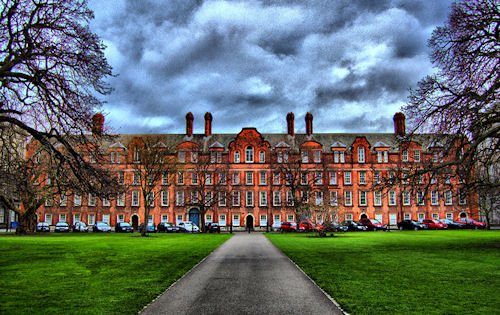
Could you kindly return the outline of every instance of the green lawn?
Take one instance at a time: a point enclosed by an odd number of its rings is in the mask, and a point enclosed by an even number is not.
[[[354,314],[500,314],[500,231],[472,231],[431,231],[338,233],[332,238],[320,238],[310,234],[268,234],[268,238],[305,271],[314,281],[334,298],[348,312]]]
[[[86,235],[78,234],[61,235],[51,234],[43,236],[22,236],[4,235],[0,237],[0,314],[137,314],[143,307],[217,247],[231,236],[227,234],[207,235],[165,234],[156,234],[144,239],[136,234],[90,234]]]

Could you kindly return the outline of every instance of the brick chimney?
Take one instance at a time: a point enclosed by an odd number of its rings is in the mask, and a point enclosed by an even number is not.
[[[306,132],[307,136],[311,136],[313,132],[313,115],[309,112],[307,112],[305,118],[306,128]]]
[[[101,113],[97,113],[93,115],[92,120],[92,131],[93,135],[100,136],[103,134],[104,127],[104,123],[105,119],[103,115]]]
[[[394,115],[393,119],[394,123],[394,130],[395,134],[399,136],[403,136],[406,134],[405,121],[405,116],[402,112],[398,112]]]
[[[212,134],[212,120],[213,120],[212,116],[210,112],[206,112],[204,116],[205,120],[205,137],[211,136]]]
[[[294,114],[293,112],[289,112],[286,117],[287,123],[287,131],[288,135],[292,136],[293,138],[294,134]]]
[[[190,112],[188,112],[186,116],[186,135],[189,137],[191,137],[193,133],[193,125],[194,117],[192,113]]]

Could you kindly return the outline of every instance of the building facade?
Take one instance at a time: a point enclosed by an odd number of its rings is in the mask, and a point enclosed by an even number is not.
[[[204,134],[193,134],[194,116],[189,112],[186,117],[186,134],[139,135],[125,134],[117,135],[102,148],[106,167],[116,173],[126,192],[113,196],[84,195],[77,192],[69,192],[46,203],[38,212],[38,219],[53,224],[59,221],[74,222],[83,221],[90,225],[97,221],[105,221],[112,225],[124,221],[136,226],[143,221],[144,206],[134,173],[138,158],[138,143],[143,139],[155,136],[161,143],[175,143],[175,149],[172,153],[176,166],[175,172],[166,173],[154,185],[154,197],[151,201],[150,223],[190,221],[199,222],[202,214],[206,222],[217,222],[223,227],[264,229],[283,221],[297,221],[296,214],[293,193],[299,194],[302,201],[310,207],[307,218],[314,222],[324,221],[326,212],[335,221],[343,222],[368,217],[393,226],[402,219],[446,218],[455,219],[461,216],[477,217],[477,208],[471,200],[475,197],[460,193],[460,180],[443,173],[435,177],[423,176],[417,186],[402,181],[391,186],[383,185],[386,179],[405,169],[413,169],[428,161],[441,162],[448,152],[430,135],[418,135],[405,142],[405,116],[398,112],[394,117],[394,133],[347,134],[343,133],[313,133],[313,115],[306,113],[306,134],[295,133],[293,112],[286,116],[287,134],[263,134],[254,128],[243,128],[238,134],[212,134],[212,114],[205,113]],[[199,163],[206,163],[203,194],[210,194],[212,200],[202,212],[194,192],[200,187]],[[283,174],[284,169],[298,173],[298,187],[294,191],[291,186],[292,174]]]

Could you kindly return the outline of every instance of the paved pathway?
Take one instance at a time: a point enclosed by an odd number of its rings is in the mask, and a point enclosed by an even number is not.
[[[142,312],[143,315],[150,314],[343,314],[332,301],[313,283],[282,253],[261,233],[237,233],[229,240],[210,255],[200,264],[174,285]]]

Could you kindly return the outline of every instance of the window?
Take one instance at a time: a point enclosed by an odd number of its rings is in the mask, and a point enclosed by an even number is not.
[[[121,185],[123,185],[125,181],[124,178],[124,173],[123,171],[119,171],[118,174],[118,183]]]
[[[184,191],[177,191],[176,194],[176,206],[184,206],[185,198],[185,196]]]
[[[402,194],[403,198],[403,205],[408,206],[411,204],[410,196],[410,192],[406,191],[405,190]]]
[[[191,162],[193,163],[197,163],[198,161],[198,152],[191,152]]]
[[[266,177],[266,173],[265,171],[261,171],[260,174],[260,179],[259,184],[262,185],[266,185],[267,183]]]
[[[233,203],[232,201],[233,206],[240,206],[240,192],[238,191],[234,191],[233,194]]]
[[[206,173],[205,174],[205,184],[208,185],[213,185],[213,174],[210,172]]]
[[[432,213],[432,219],[437,219],[435,220],[439,219],[439,217],[438,213]]]
[[[358,147],[358,163],[365,163],[365,151],[364,147]]]
[[[359,205],[362,206],[366,206],[367,204],[367,192],[365,191],[359,191]]]
[[[177,184],[180,185],[184,185],[184,173],[182,172],[178,172],[177,175]]]
[[[234,163],[240,163],[240,153],[239,151],[235,151],[234,154]]]
[[[198,193],[198,191],[191,191],[190,196],[190,202],[193,204],[195,204],[199,202]]]
[[[344,174],[344,185],[350,185],[352,184],[351,177],[351,172],[349,171],[345,171]]]
[[[60,206],[66,206],[67,204],[67,197],[65,193],[63,193],[65,192],[61,193],[60,198]]]
[[[135,146],[133,153],[133,162],[137,163],[140,162],[140,153],[138,148],[136,147]]]
[[[161,217],[161,222],[164,223],[168,222],[168,214],[162,214]]]
[[[205,198],[205,202],[208,206],[212,205],[214,200],[213,193],[212,191],[208,191],[207,193],[206,191]]]
[[[424,220],[425,218],[425,213],[418,213],[418,221],[420,221],[420,222]]]
[[[247,191],[246,194],[246,206],[249,207],[253,207],[254,205],[254,198],[253,191]]]
[[[280,185],[280,172],[274,172],[273,177],[273,185]]]
[[[374,174],[374,183],[376,184],[380,184],[381,182],[381,180],[380,171],[375,171]]]
[[[280,221],[280,216],[279,214],[275,214],[274,217],[274,223],[278,224],[282,221]]]
[[[315,194],[315,205],[318,206],[323,205],[323,192],[321,191],[316,191]]]
[[[420,152],[419,150],[415,150],[414,153],[414,162],[420,162]]]
[[[308,176],[307,172],[302,172],[301,175],[300,180],[300,184],[303,185],[307,185],[308,183]]]
[[[453,218],[453,213],[446,213],[446,219],[452,220]]]
[[[352,206],[352,192],[350,191],[346,191],[344,192],[345,206]]]
[[[382,163],[383,161],[383,152],[381,151],[377,151],[377,161],[378,163]]]
[[[48,223],[50,226],[52,223],[52,214],[45,214],[45,220],[44,222]]]
[[[452,191],[448,190],[447,191],[446,190],[444,194],[445,196],[445,205],[452,205]]]
[[[301,155],[302,163],[308,163],[308,152],[306,151],[301,151]]]
[[[210,163],[221,163],[222,161],[222,152],[216,151],[211,151],[210,154]]]
[[[108,214],[103,214],[102,216],[102,220],[104,223],[108,223],[109,224],[110,219],[110,215]]]
[[[290,222],[294,222],[294,215],[292,214],[288,214],[287,216],[287,220]]]
[[[265,215],[261,214],[260,217],[260,226],[267,226],[267,215]]]
[[[286,191],[286,202],[287,206],[293,206],[294,204],[293,196],[291,191]]]
[[[111,152],[110,157],[111,163],[115,164],[119,164],[120,162],[120,154],[117,152]]]
[[[234,173],[233,176],[232,184],[235,185],[239,185],[240,181],[240,178],[239,173]]]
[[[245,173],[246,181],[246,185],[253,185],[253,172],[251,171],[246,171]]]
[[[139,191],[135,190],[133,191],[132,192],[132,204],[130,205],[135,206],[139,206]]]
[[[263,191],[262,191],[258,194],[260,195],[259,200],[259,206],[267,206],[267,192]]]
[[[226,206],[226,192],[220,192],[218,193],[219,197],[219,203],[218,201],[219,206]]]
[[[140,173],[138,172],[134,172],[133,175],[133,180],[132,185],[139,185],[140,175]]]
[[[208,222],[212,222],[213,221],[212,216],[211,214],[207,214],[206,216],[206,220],[207,224]]]
[[[384,163],[388,163],[388,154],[389,152],[388,151],[384,151]]]
[[[116,205],[121,207],[125,206],[125,193],[119,193],[117,194]]]
[[[402,153],[402,161],[404,162],[408,162],[408,150],[403,150]]]
[[[88,198],[88,206],[96,206],[96,202],[97,198],[95,194],[89,193]]]
[[[333,206],[338,206],[338,196],[337,191],[330,191],[330,205]]]
[[[340,163],[345,163],[345,153],[344,151],[340,151]]]
[[[169,183],[168,176],[168,172],[163,172],[162,175],[162,185],[168,185]]]
[[[445,184],[451,184],[451,181],[450,176],[451,175],[447,174],[445,176]]]
[[[382,206],[382,192],[380,191],[375,191],[374,194],[374,206]]]
[[[281,195],[279,191],[274,191],[273,194],[273,206],[281,206]]]
[[[254,161],[254,151],[253,147],[249,146],[248,146],[245,151],[245,162],[248,163],[253,163]]]
[[[411,214],[409,213],[404,213],[404,220],[411,220]]]
[[[153,215],[149,214],[151,215],[148,215],[148,225],[152,225],[154,224]]]
[[[314,162],[317,163],[321,163],[321,151],[319,150],[314,150],[313,153]]]
[[[161,206],[168,206],[169,204],[169,195],[168,191],[164,190],[162,191],[161,192]]]
[[[224,214],[220,214],[219,217],[219,225],[222,226],[226,226],[226,215]]]
[[[79,193],[74,193],[74,206],[81,206],[81,194]]]
[[[351,214],[346,214],[345,216],[345,220],[348,221],[352,221],[353,219],[353,215]]]
[[[95,223],[95,215],[93,214],[89,214],[88,216],[88,220],[87,224],[90,225],[96,224]]]
[[[329,171],[329,184],[332,185],[336,185],[337,183],[337,175],[335,171],[331,171],[330,173]]]
[[[318,185],[322,185],[323,183],[323,176],[322,172],[316,171],[315,174],[315,184]]]
[[[431,204],[434,205],[439,205],[439,195],[438,191],[432,191],[431,194]]]
[[[359,171],[359,184],[364,185],[366,184],[366,171]]]
[[[59,221],[62,222],[66,222],[66,214],[59,214]]]
[[[227,177],[225,172],[220,172],[219,175],[219,183],[222,185],[226,185],[227,183]]]
[[[198,177],[198,173],[194,172],[192,172],[191,175],[191,184],[194,185],[198,185],[199,182]]]
[[[308,193],[304,191],[300,191],[300,195],[302,202],[307,204],[308,202],[309,204],[309,195]]]
[[[334,163],[344,163],[345,161],[345,156],[344,151],[334,151]]]
[[[110,206],[110,202],[109,198],[105,197],[103,197],[102,200],[102,204],[104,207],[108,207]]]
[[[467,203],[466,200],[466,192],[463,190],[459,190],[459,204],[461,205],[465,205]]]
[[[395,191],[389,191],[389,205],[391,206],[395,206],[396,204],[396,195]]]
[[[182,151],[178,152],[178,162],[181,163],[185,163],[185,159],[186,153],[187,152]]]
[[[265,151],[260,151],[259,156],[259,162],[261,163],[265,163]]]
[[[277,162],[279,163],[283,163],[283,154],[282,152],[278,152],[277,155]]]
[[[418,191],[417,194],[417,205],[424,205],[424,192],[422,191]]]

